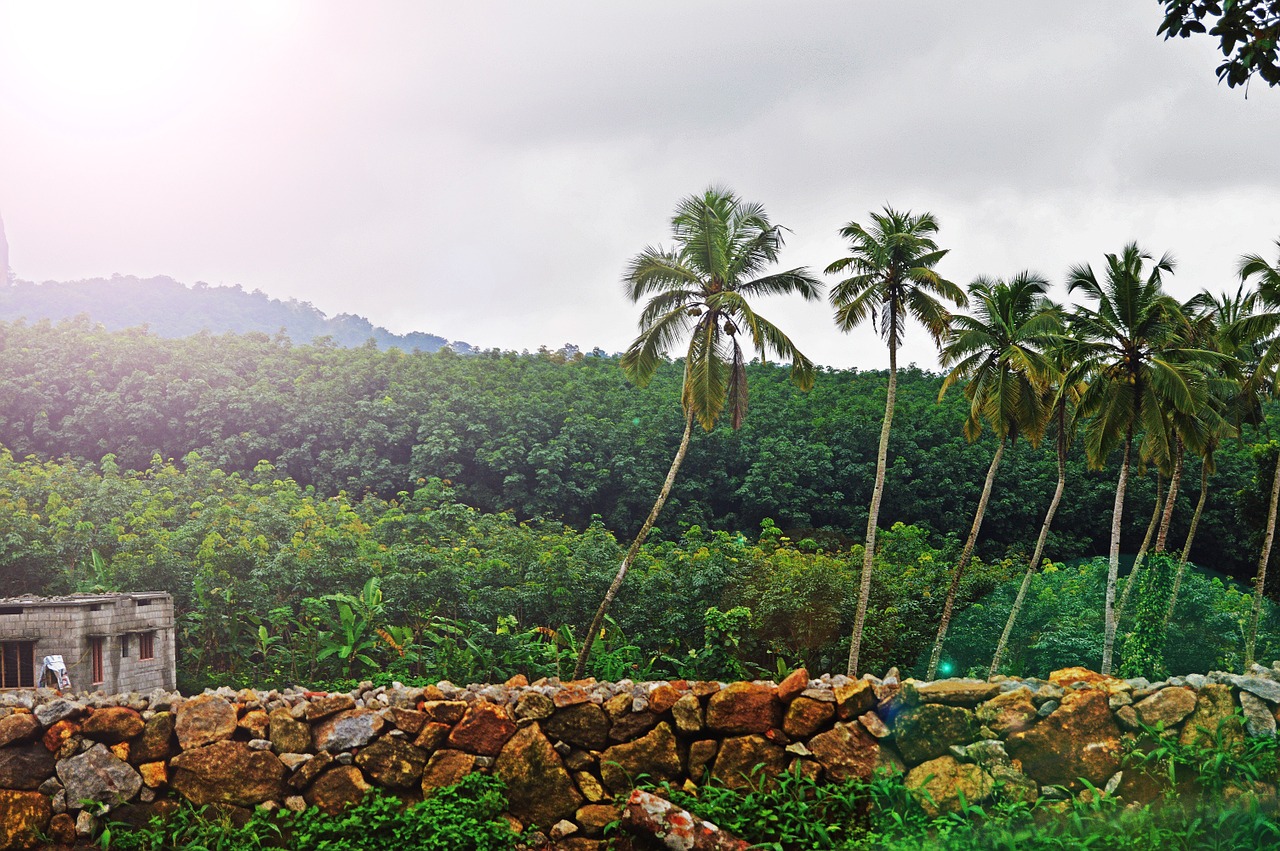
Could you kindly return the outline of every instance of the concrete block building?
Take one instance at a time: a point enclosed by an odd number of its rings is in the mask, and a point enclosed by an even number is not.
[[[164,591],[102,594],[80,594],[55,598],[28,597],[0,598],[0,690],[57,685],[56,672],[46,670],[42,661],[50,656],[62,656],[71,690],[111,693],[176,688],[175,624],[172,598]]]

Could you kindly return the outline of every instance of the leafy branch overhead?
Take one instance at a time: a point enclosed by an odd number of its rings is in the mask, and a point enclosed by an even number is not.
[[[1225,59],[1216,70],[1219,81],[1233,87],[1247,84],[1255,74],[1270,86],[1280,85],[1280,54],[1276,51],[1280,38],[1280,0],[1162,0],[1165,16],[1157,32],[1167,39],[1176,37],[1187,38],[1195,34],[1205,34],[1218,39],[1221,52]]]

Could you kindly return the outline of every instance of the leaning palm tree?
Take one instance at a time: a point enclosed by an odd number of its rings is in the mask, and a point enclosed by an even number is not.
[[[1273,265],[1259,255],[1247,255],[1241,258],[1238,271],[1242,281],[1257,279],[1257,303],[1261,309],[1257,315],[1241,320],[1235,329],[1243,336],[1262,341],[1258,358],[1245,385],[1246,393],[1259,395],[1268,391],[1274,394],[1280,387],[1280,332],[1280,261]],[[1271,490],[1267,519],[1254,587],[1254,599],[1246,645],[1245,669],[1255,661],[1256,641],[1268,566],[1275,537],[1278,508],[1280,504],[1280,454],[1278,454]]]
[[[1059,310],[1045,298],[1048,281],[1025,270],[1007,282],[979,277],[969,287],[969,296],[975,307],[975,315],[954,317],[952,336],[941,351],[941,364],[950,367],[938,395],[939,401],[957,381],[967,381],[964,392],[971,405],[963,427],[966,439],[972,442],[980,438],[985,420],[999,441],[992,457],[969,534],[953,572],[925,678],[934,679],[963,574],[971,558],[1006,444],[1015,441],[1021,433],[1037,445],[1046,429],[1048,408],[1044,391],[1053,369],[1044,352],[1059,327]]]
[[[689,446],[694,420],[707,432],[713,429],[727,405],[733,429],[739,428],[747,411],[746,361],[740,339],[745,335],[762,358],[770,354],[791,362],[791,379],[804,390],[813,386],[814,366],[781,330],[752,309],[750,300],[758,296],[793,293],[809,301],[820,297],[823,285],[804,268],[762,275],[777,259],[784,242],[784,229],[771,223],[761,205],[745,202],[725,188],[713,187],[679,202],[671,222],[673,248],[648,247],[631,260],[623,279],[626,294],[634,303],[648,298],[640,318],[640,333],[621,358],[621,366],[630,380],[643,387],[651,379],[668,349],[686,337],[682,398],[685,426],[679,447],[654,505],[625,556],[583,639],[573,677],[582,677],[592,645],[634,559],[661,512]]]
[[[917,319],[940,347],[948,331],[951,315],[943,300],[963,306],[968,303],[962,288],[939,275],[935,268],[948,251],[938,248],[934,238],[939,226],[931,212],[914,215],[885,207],[882,213],[871,213],[869,227],[851,221],[840,232],[849,242],[849,254],[828,265],[827,274],[848,274],[830,292],[837,327],[846,333],[869,319],[874,329],[886,339],[889,351],[889,370],[885,411],[878,448],[876,474],[869,510],[858,601],[847,667],[848,676],[857,676],[861,643],[870,593],[879,509],[884,488],[888,445],[896,393],[897,355],[909,319]]]
[[[1203,402],[1203,376],[1196,363],[1212,354],[1185,347],[1182,333],[1185,322],[1179,303],[1163,291],[1163,276],[1172,272],[1175,262],[1167,253],[1148,267],[1152,257],[1132,242],[1118,254],[1107,254],[1106,274],[1100,281],[1089,265],[1072,267],[1068,276],[1069,292],[1081,292],[1091,304],[1078,305],[1070,320],[1091,368],[1091,381],[1081,400],[1081,410],[1092,417],[1085,430],[1085,447],[1091,465],[1100,469],[1113,449],[1124,448],[1113,510],[1106,593],[1102,672],[1110,675],[1117,623],[1115,601],[1119,565],[1121,524],[1135,437],[1141,435],[1141,456],[1159,461],[1171,457],[1166,411],[1192,412]]]
[[[1055,427],[1054,446],[1056,456],[1058,477],[1056,486],[1045,515],[1035,547],[993,656],[988,676],[995,677],[1034,574],[1038,570],[1045,551],[1048,535],[1065,490],[1067,454],[1076,429],[1078,402],[1086,386],[1084,379],[1085,367],[1077,358],[1072,339],[1063,335],[1056,335],[1050,342],[1046,355],[1054,370],[1051,382],[1045,389],[1050,415]]]

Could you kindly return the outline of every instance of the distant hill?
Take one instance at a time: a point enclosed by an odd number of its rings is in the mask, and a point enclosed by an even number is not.
[[[6,286],[0,279],[0,321],[49,319],[55,321],[85,314],[111,331],[142,325],[161,337],[179,338],[205,331],[213,333],[284,332],[296,343],[307,343],[326,336],[342,347],[358,347],[372,339],[381,350],[394,347],[407,351],[436,352],[450,342],[437,335],[418,332],[400,335],[371,324],[365,317],[347,314],[330,317],[307,302],[281,301],[256,290],[247,293],[241,286],[212,286],[198,282],[192,288],[164,276],[145,279],[116,275],[108,279],[99,278],[70,282],[36,283],[18,280]],[[472,351],[467,343],[453,343],[451,347],[460,352]]]

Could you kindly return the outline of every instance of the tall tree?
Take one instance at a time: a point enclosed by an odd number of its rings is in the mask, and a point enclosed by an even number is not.
[[[1265,392],[1275,393],[1280,387],[1280,279],[1280,261],[1273,265],[1257,254],[1241,257],[1238,271],[1242,281],[1256,280],[1258,313],[1237,323],[1235,330],[1243,336],[1261,341],[1259,356],[1245,385],[1245,392],[1260,395]],[[1275,538],[1278,508],[1280,504],[1280,454],[1278,454],[1275,473],[1273,477],[1266,523],[1254,586],[1254,600],[1246,644],[1245,668],[1255,661],[1256,642],[1268,567]],[[1280,240],[1276,244],[1280,250]]]
[[[1113,509],[1106,596],[1102,672],[1110,675],[1116,630],[1115,594],[1119,567],[1121,521],[1136,436],[1141,436],[1140,452],[1147,458],[1170,458],[1165,411],[1193,412],[1203,397],[1193,351],[1182,351],[1180,333],[1185,322],[1178,302],[1163,291],[1163,276],[1173,272],[1174,260],[1168,253],[1153,263],[1150,255],[1131,242],[1118,254],[1106,254],[1106,271],[1101,281],[1088,264],[1071,268],[1068,277],[1069,292],[1081,292],[1090,303],[1077,306],[1070,319],[1075,334],[1080,338],[1091,373],[1090,383],[1081,400],[1081,410],[1091,417],[1085,429],[1085,448],[1091,464],[1100,469],[1113,449],[1124,448]]]
[[[1167,39],[1205,33],[1218,39],[1224,62],[1215,70],[1220,82],[1224,81],[1231,87],[1247,84],[1255,73],[1272,87],[1280,83],[1280,0],[1164,0],[1160,0],[1166,15],[1157,32]]]
[[[1083,365],[1077,360],[1072,339],[1058,334],[1050,342],[1045,354],[1053,370],[1051,382],[1043,390],[1051,401],[1048,406],[1055,430],[1054,447],[1057,463],[1057,483],[1044,517],[1036,544],[995,651],[989,671],[991,678],[996,675],[1034,574],[1041,564],[1050,530],[1065,490],[1067,454],[1077,425],[1077,405],[1085,387]]]
[[[968,300],[962,288],[938,274],[935,268],[948,251],[937,247],[934,237],[940,227],[931,212],[914,215],[885,207],[882,213],[871,213],[869,227],[852,221],[841,230],[841,236],[849,241],[849,254],[828,265],[827,274],[848,274],[830,292],[837,327],[846,333],[870,319],[874,330],[884,337],[889,349],[889,373],[884,416],[878,446],[876,473],[869,510],[859,594],[847,666],[848,676],[857,676],[862,636],[870,593],[879,509],[882,500],[897,381],[897,354],[910,318],[917,320],[940,348],[949,329],[951,316],[944,300],[964,307]]]
[[[939,400],[954,383],[966,381],[964,392],[971,406],[963,427],[966,439],[973,443],[980,437],[985,420],[998,441],[992,458],[969,533],[953,572],[925,678],[934,679],[963,574],[971,559],[1006,443],[1015,441],[1021,433],[1037,445],[1046,429],[1048,408],[1044,390],[1053,370],[1044,353],[1059,325],[1058,311],[1045,297],[1048,281],[1024,270],[1007,282],[979,277],[969,287],[969,297],[975,307],[974,315],[954,317],[952,336],[941,351],[941,365],[951,367],[940,389]]]
[[[642,387],[651,379],[667,350],[686,337],[682,406],[685,414],[685,427],[677,452],[653,507],[624,558],[583,640],[573,677],[582,677],[594,641],[635,557],[660,514],[688,448],[695,419],[706,432],[713,429],[727,405],[732,427],[738,429],[747,413],[746,361],[740,340],[745,335],[763,358],[771,354],[791,363],[791,379],[804,390],[813,386],[814,366],[785,333],[754,310],[750,300],[760,296],[791,294],[810,300],[820,298],[823,286],[805,267],[763,275],[777,260],[784,243],[784,229],[770,221],[761,205],[743,201],[727,189],[713,186],[680,202],[670,223],[674,247],[649,246],[630,262],[623,279],[626,294],[634,303],[648,298],[640,318],[640,333],[620,361],[628,378]]]

